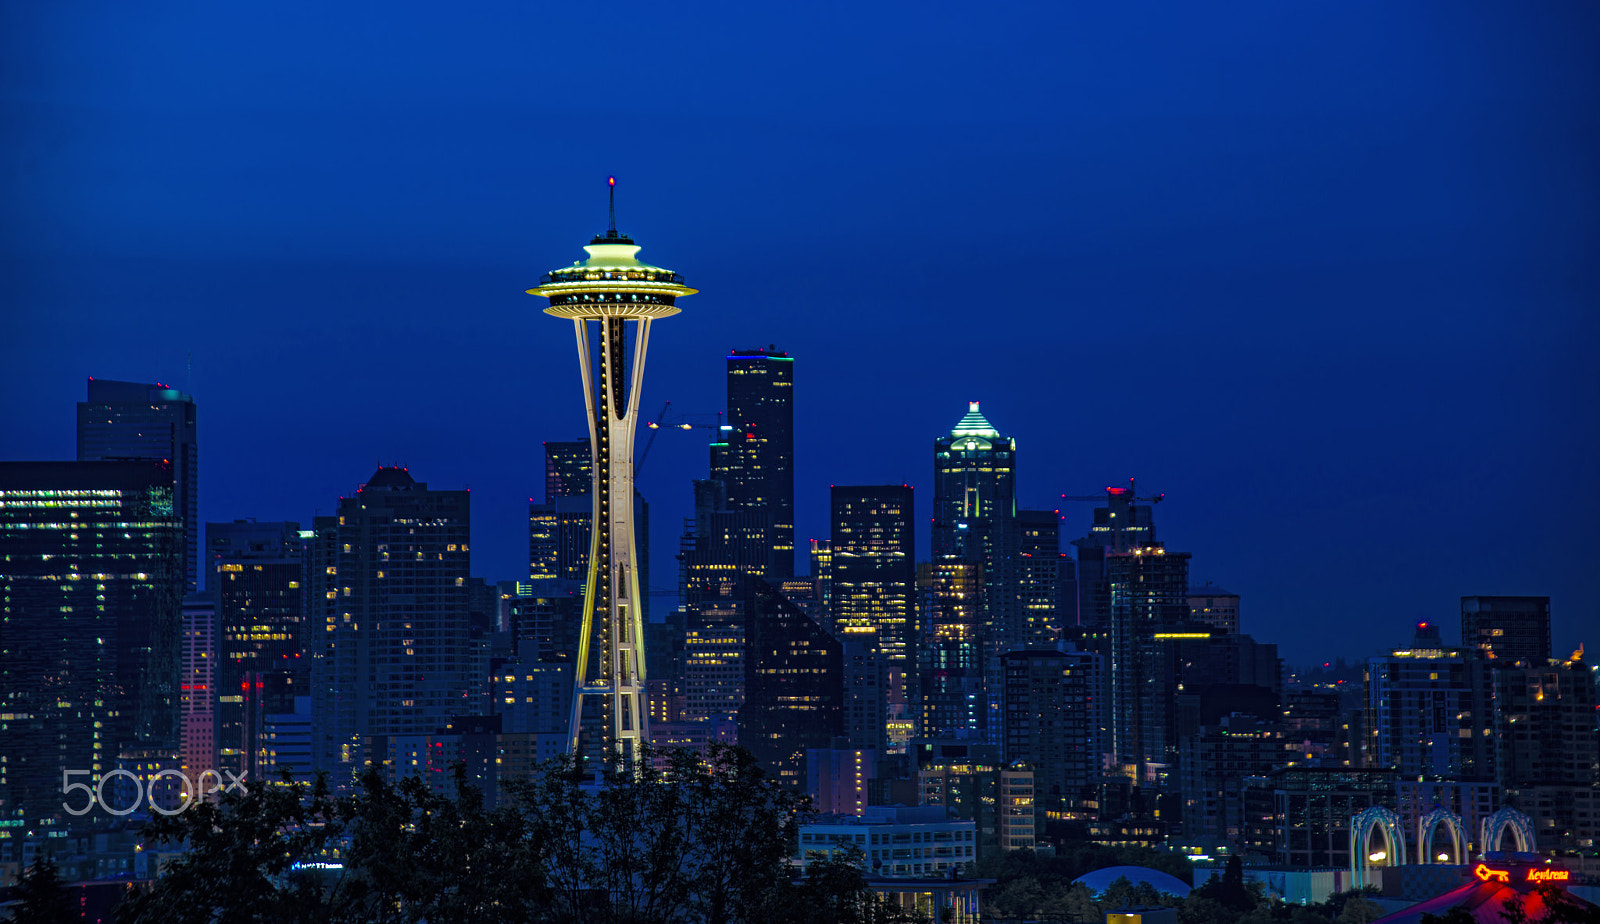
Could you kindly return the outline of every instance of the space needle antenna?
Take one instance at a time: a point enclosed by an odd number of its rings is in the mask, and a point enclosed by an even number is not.
[[[618,235],[615,217],[615,189],[616,181],[614,176],[608,178],[610,203],[609,212],[608,237],[617,237]]]

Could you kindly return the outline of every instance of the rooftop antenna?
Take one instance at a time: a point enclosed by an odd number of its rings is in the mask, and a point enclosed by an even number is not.
[[[607,236],[613,238],[618,237],[615,215],[615,189],[616,181],[614,176],[608,178],[609,192],[610,199],[608,231]]]

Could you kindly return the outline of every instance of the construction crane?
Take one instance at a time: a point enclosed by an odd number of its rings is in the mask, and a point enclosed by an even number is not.
[[[715,424],[709,422],[710,414],[683,414],[668,418],[671,401],[667,400],[664,404],[656,419],[647,423],[647,427],[651,432],[635,463],[634,472],[636,481],[660,429],[676,429],[688,431],[695,429],[709,429],[720,431],[723,414],[719,411],[715,413]]]
[[[640,470],[653,445],[658,431],[671,405],[670,398],[663,405],[655,420],[647,423],[647,427],[652,431],[634,464],[634,472],[636,480]]]
[[[1164,499],[1164,493],[1145,497],[1135,496],[1135,479],[1131,477],[1127,488],[1108,486],[1103,494],[1093,495],[1061,495],[1061,500],[1068,501],[1093,502],[1105,501],[1110,497],[1116,496],[1131,503],[1138,502],[1158,503]],[[1131,495],[1125,498],[1119,496],[1124,494]]]

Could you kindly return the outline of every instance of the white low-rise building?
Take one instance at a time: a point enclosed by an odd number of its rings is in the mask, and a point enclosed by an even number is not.
[[[808,862],[853,849],[861,851],[865,870],[872,878],[945,878],[959,874],[963,867],[976,859],[976,823],[948,818],[945,806],[871,806],[861,815],[828,815],[801,827],[798,860],[802,871]]]

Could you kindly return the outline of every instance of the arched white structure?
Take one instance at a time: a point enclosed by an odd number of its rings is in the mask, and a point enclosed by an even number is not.
[[[1468,840],[1463,820],[1459,815],[1441,808],[1437,808],[1420,817],[1418,824],[1418,849],[1417,864],[1426,865],[1441,862],[1435,859],[1435,852],[1433,846],[1434,835],[1440,824],[1444,825],[1450,836],[1453,848],[1451,862],[1458,865],[1467,863],[1467,854]]]
[[[1533,827],[1527,815],[1506,806],[1481,822],[1479,848],[1483,854],[1498,851],[1500,840],[1506,828],[1510,828],[1516,842],[1518,852],[1536,852],[1536,843]]]
[[[1392,860],[1392,865],[1405,865],[1408,859],[1400,817],[1394,811],[1374,805],[1355,816],[1350,823],[1350,852],[1353,887],[1360,888],[1368,884],[1368,876],[1372,862],[1369,858],[1371,835],[1374,829],[1381,828],[1387,840],[1388,853],[1387,858]]]

